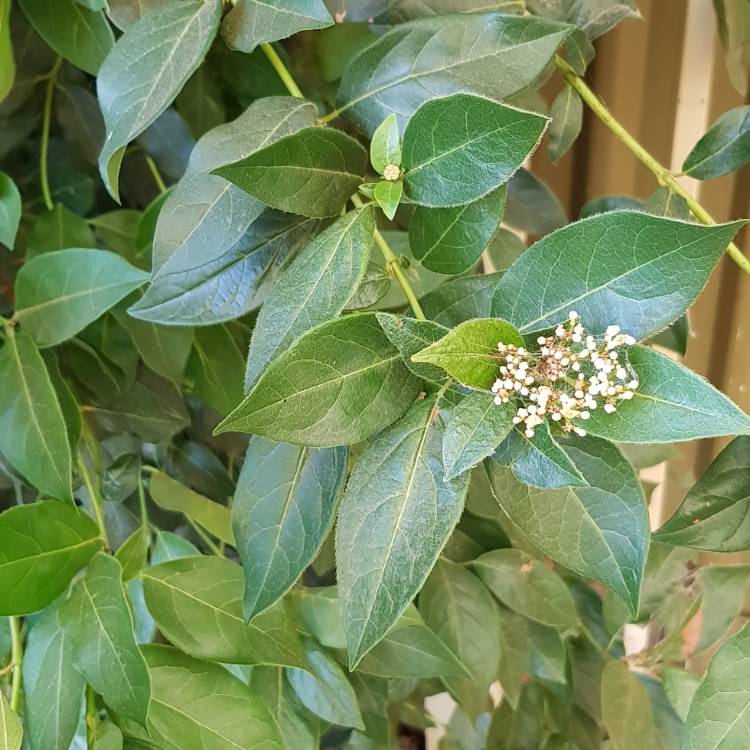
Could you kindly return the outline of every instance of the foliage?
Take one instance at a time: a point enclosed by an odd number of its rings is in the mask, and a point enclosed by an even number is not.
[[[750,416],[663,348],[685,353],[689,310],[725,252],[746,272],[750,265],[731,241],[744,222],[717,223],[620,125],[581,78],[595,53],[591,41],[638,12],[630,0],[159,0],[0,0],[0,712],[0,750],[136,749],[179,750],[388,750],[432,723],[424,699],[447,691],[456,704],[440,748],[511,749],[709,750],[747,748],[750,630],[730,634],[744,602],[750,565],[715,565],[694,571],[695,550],[750,551]],[[552,162],[572,148],[588,106],[658,178],[661,187],[648,199],[599,198],[571,223],[549,188],[524,167],[543,139]],[[670,457],[663,444],[714,436],[733,437],[662,529],[650,534],[647,490],[637,470]],[[750,162],[747,106],[724,113],[684,159],[684,173],[705,180],[734,172]],[[735,2],[715,0],[734,78],[741,82],[747,52]],[[623,627],[650,624],[659,637],[638,654],[625,653]],[[694,623],[694,651],[718,650],[702,679],[683,668]],[[538,88],[551,78],[556,92],[547,109]]]

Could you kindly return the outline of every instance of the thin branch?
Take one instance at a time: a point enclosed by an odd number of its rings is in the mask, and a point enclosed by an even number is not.
[[[50,134],[52,105],[57,75],[64,59],[58,56],[47,77],[47,83],[43,110],[41,143],[40,148],[40,160],[39,164],[42,195],[47,210],[52,210],[54,206],[49,185],[48,170],[48,151]]]

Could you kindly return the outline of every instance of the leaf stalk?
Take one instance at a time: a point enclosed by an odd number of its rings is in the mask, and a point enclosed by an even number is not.
[[[48,153],[50,133],[52,105],[57,76],[63,60],[59,55],[48,75],[43,109],[42,132],[40,148],[40,180],[43,199],[47,210],[52,210],[54,206],[49,185],[48,166]]]
[[[10,709],[17,713],[20,703],[22,673],[23,651],[23,646],[21,636],[21,622],[19,617],[11,616],[9,620],[11,635],[11,662],[13,670],[12,676],[10,700]]]

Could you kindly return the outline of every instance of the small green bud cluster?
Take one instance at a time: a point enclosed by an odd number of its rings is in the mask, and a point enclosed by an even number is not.
[[[563,431],[585,436],[587,431],[573,423],[575,419],[586,420],[590,418],[590,412],[600,407],[607,413],[615,413],[618,401],[631,399],[638,386],[638,380],[626,362],[621,361],[620,347],[635,344],[635,338],[622,333],[617,325],[608,326],[602,339],[598,339],[587,333],[581,324],[575,311],[571,311],[566,321],[556,327],[553,336],[538,336],[539,351],[531,352],[522,347],[500,342],[498,346],[501,362],[498,378],[492,387],[496,405],[507,403],[512,399],[520,404],[513,420],[514,424],[523,424],[525,436],[532,439],[536,428],[548,417],[559,424]]]

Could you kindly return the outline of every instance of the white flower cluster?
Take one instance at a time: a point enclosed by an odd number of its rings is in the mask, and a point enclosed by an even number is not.
[[[619,347],[636,343],[634,337],[621,333],[618,325],[608,326],[602,340],[589,335],[578,320],[579,316],[575,311],[571,311],[566,322],[557,326],[552,336],[541,336],[536,340],[540,347],[539,352],[530,352],[524,348],[509,344],[499,343],[500,373],[492,388],[496,404],[508,403],[512,398],[520,404],[513,422],[524,425],[525,436],[532,439],[536,427],[542,424],[548,416],[565,431],[584,436],[586,431],[573,423],[574,419],[586,420],[590,418],[590,412],[601,406],[606,413],[616,412],[618,401],[631,399],[639,383],[626,363],[620,361]]]

